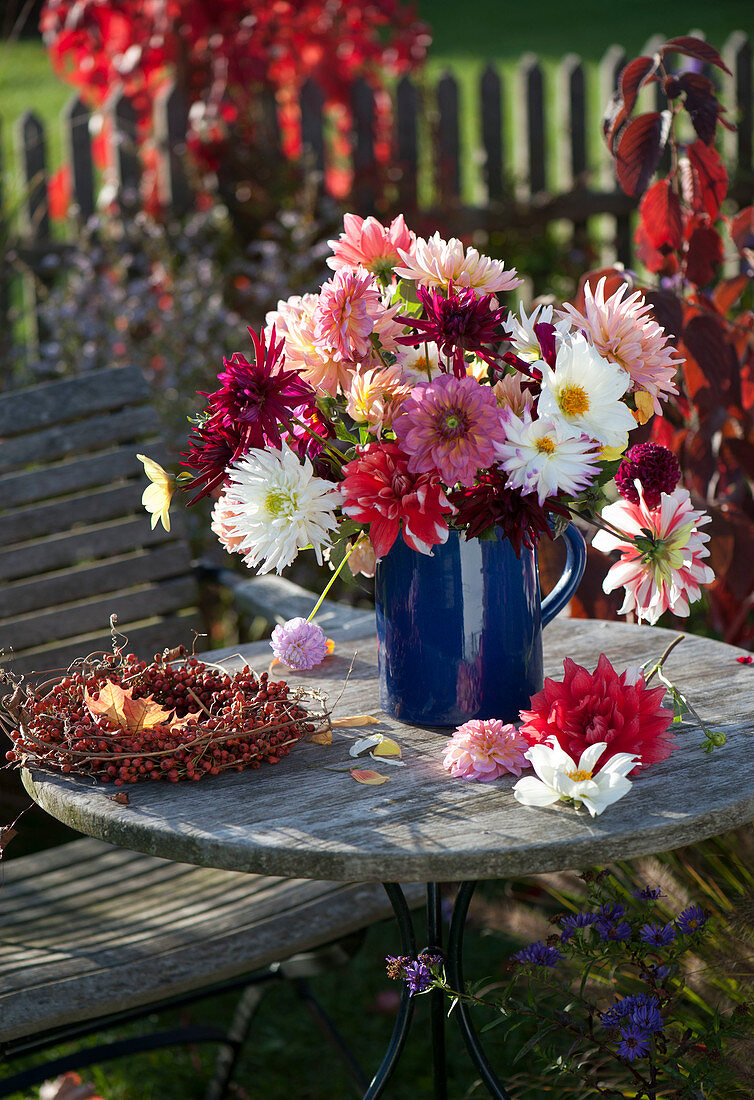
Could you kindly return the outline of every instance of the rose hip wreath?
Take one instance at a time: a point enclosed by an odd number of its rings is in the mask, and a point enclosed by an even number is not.
[[[146,780],[196,780],[225,771],[259,767],[263,761],[274,765],[289,753],[295,742],[315,734],[330,718],[316,694],[298,691],[291,697],[285,680],[273,681],[265,671],[259,677],[247,666],[233,674],[189,656],[182,646],[147,663],[132,654],[72,665],[63,679],[33,687],[17,684],[14,693],[1,701],[12,723],[0,720],[14,745],[5,757],[13,765],[90,775],[116,786]],[[306,693],[318,704],[318,713],[309,713],[300,703]]]

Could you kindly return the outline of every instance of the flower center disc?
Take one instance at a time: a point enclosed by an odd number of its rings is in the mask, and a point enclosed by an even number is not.
[[[576,782],[583,782],[591,779],[593,774],[592,771],[588,771],[576,769],[575,771],[567,773],[568,778]]]
[[[567,416],[578,416],[582,415],[589,410],[589,398],[584,388],[578,385],[567,385],[558,393],[558,404],[562,412]]]
[[[279,490],[274,490],[267,494],[265,502],[265,509],[268,515],[276,518],[288,514],[295,509],[295,504],[289,495]]]
[[[536,440],[536,449],[538,453],[549,454],[547,455],[554,453],[555,449],[555,445],[549,436],[546,435]]]

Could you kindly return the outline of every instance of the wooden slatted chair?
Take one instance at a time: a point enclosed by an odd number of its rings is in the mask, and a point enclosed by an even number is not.
[[[0,649],[13,650],[13,667],[19,671],[65,667],[74,657],[110,647],[109,616],[114,612],[132,650],[145,657],[164,647],[191,643],[201,624],[197,609],[197,585],[179,513],[169,534],[160,526],[151,531],[140,501],[146,481],[136,453],[143,450],[156,457],[159,451],[159,422],[149,402],[149,387],[138,368],[120,367],[3,394],[0,415]]]
[[[232,989],[245,989],[230,1028],[201,1024],[108,1042],[29,1069],[6,1074],[0,1068],[0,1097],[24,1090],[51,1076],[113,1058],[188,1042],[220,1042],[223,1051],[206,1097],[215,1100],[224,1095],[257,1004],[270,983],[284,978],[293,982],[308,1007],[328,1026],[304,979],[349,959],[356,945],[342,940],[393,912],[380,884],[351,884],[274,878],[179,864],[115,847],[89,838],[5,863],[0,891],[0,1057],[9,1062],[92,1033]],[[421,904],[424,889],[417,883],[406,891],[410,905]],[[360,1096],[367,1084],[356,1066],[350,1066]],[[329,1024],[336,1046],[343,1043]]]

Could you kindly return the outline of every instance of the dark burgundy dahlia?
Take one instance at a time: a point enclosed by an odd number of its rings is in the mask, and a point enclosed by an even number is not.
[[[640,495],[634,482],[639,481],[647,506],[651,509],[658,507],[662,493],[672,494],[680,479],[681,475],[679,463],[669,448],[649,442],[635,445],[627,451],[615,477],[617,487],[623,498],[638,506]]]

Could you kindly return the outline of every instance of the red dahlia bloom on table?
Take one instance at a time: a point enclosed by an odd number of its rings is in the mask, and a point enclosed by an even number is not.
[[[344,479],[340,486],[344,500],[342,511],[351,518],[370,525],[369,534],[377,559],[381,558],[390,550],[402,527],[404,541],[413,549],[429,555],[432,546],[447,542],[448,526],[444,517],[455,510],[446,498],[437,475],[409,473],[408,457],[395,442],[372,443],[358,450],[358,457],[343,468]]]
[[[664,687],[648,688],[641,673],[635,675],[630,670],[619,674],[603,653],[593,674],[569,658],[564,660],[564,680],[545,679],[544,689],[531,698],[531,710],[521,712],[521,731],[531,744],[545,743],[553,735],[563,750],[576,759],[589,746],[598,742],[607,742],[607,748],[600,760],[602,765],[618,753],[628,753],[641,757],[642,768],[667,758],[677,746],[669,730],[674,712],[661,706],[665,691]]]

